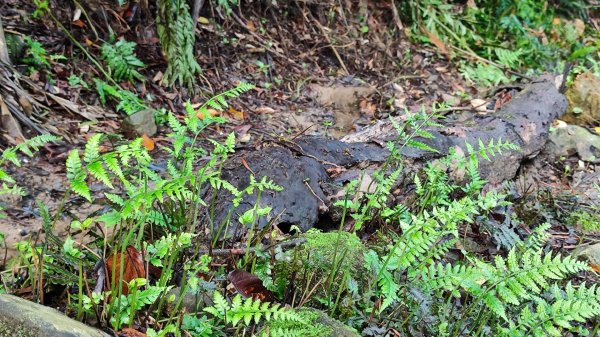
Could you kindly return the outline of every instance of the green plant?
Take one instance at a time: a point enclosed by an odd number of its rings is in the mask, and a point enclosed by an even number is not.
[[[143,101],[134,93],[128,90],[125,90],[117,86],[110,85],[105,82],[98,79],[94,79],[96,90],[102,104],[106,104],[107,100],[107,97],[111,97],[118,102],[116,109],[118,111],[123,111],[127,116],[148,108]]]
[[[23,62],[37,68],[49,68],[50,66],[49,57],[46,50],[41,43],[35,40],[28,36],[25,36],[24,41],[27,45],[26,57],[23,58]]]
[[[182,86],[186,86],[191,90],[195,81],[195,76],[201,72],[201,68],[195,59],[194,52],[195,33],[194,30],[195,24],[192,19],[187,2],[183,0],[159,0],[158,5],[157,28],[163,51],[166,56],[168,64],[167,68],[164,73],[163,82],[169,85],[177,83]]]
[[[120,39],[114,44],[104,43],[101,49],[102,57],[108,66],[111,74],[116,81],[126,80],[131,81],[134,79],[140,80],[144,80],[144,76],[137,71],[144,66],[144,63],[137,58],[134,54],[136,43]]]
[[[29,157],[33,157],[34,153],[41,147],[47,143],[59,140],[60,138],[55,136],[46,134],[47,135],[40,135],[27,140],[15,146],[4,149],[0,157],[0,195],[4,195],[8,194],[21,196],[25,196],[25,191],[17,185],[15,180],[10,176],[6,170],[2,168],[4,166],[9,162],[17,167],[21,167],[23,161],[19,158],[19,154],[23,154]],[[2,206],[0,206],[0,219],[5,217]]]
[[[32,16],[33,18],[37,18],[43,13],[48,10],[49,10],[49,5],[47,0],[34,0],[34,5],[35,3],[36,8],[34,12],[32,12]]]
[[[297,303],[320,307],[335,311],[337,306],[348,307],[351,303],[338,303],[339,294],[347,292],[356,292],[355,284],[364,285],[365,280],[364,273],[363,258],[364,246],[355,234],[342,231],[323,233],[317,230],[310,230],[301,236],[306,239],[305,243],[288,252],[281,254],[278,261],[274,266],[274,272],[275,278],[273,288],[279,295],[283,297],[285,290],[289,290],[289,284],[294,284],[293,288]]]
[[[223,321],[227,324],[234,326],[241,322],[248,326],[253,322],[257,324],[262,321],[267,321],[274,319],[289,321],[302,321],[302,318],[292,310],[281,308],[279,304],[274,304],[267,302],[263,302],[249,298],[243,300],[239,294],[232,299],[231,304],[226,300],[220,292],[215,291],[213,297],[214,305],[209,307],[204,308],[204,311],[210,314],[216,318]]]
[[[457,55],[470,63],[462,65],[462,73],[470,79],[483,86],[507,81],[506,72],[512,72],[526,66],[539,70],[545,70],[550,66],[558,66],[560,60],[575,59],[584,60],[586,55],[593,52],[598,44],[592,38],[584,42],[580,37],[586,28],[583,22],[570,21],[564,17],[579,17],[580,9],[585,7],[584,1],[574,1],[580,6],[568,6],[564,4],[549,4],[543,1],[533,0],[520,1],[490,0],[464,5],[442,0],[400,2],[399,6],[407,21],[412,23],[412,36],[419,40],[432,43],[445,54],[452,56]],[[561,12],[562,17],[556,15],[557,10]],[[571,8],[569,13],[565,8]]]
[[[67,78],[69,85],[70,86],[74,88],[80,88],[89,89],[89,84],[84,80],[80,77],[74,74],[72,74]]]
[[[217,0],[216,2],[218,7],[224,10],[225,10],[226,14],[229,15],[230,15],[232,11],[231,6],[237,6],[238,4],[238,0]]]

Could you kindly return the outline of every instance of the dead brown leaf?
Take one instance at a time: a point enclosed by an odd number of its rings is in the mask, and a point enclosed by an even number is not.
[[[256,109],[255,110],[256,113],[263,114],[271,114],[275,112],[275,110],[269,107],[263,106]]]
[[[430,40],[430,42],[436,46],[441,53],[449,57],[449,53],[447,48],[443,41],[435,34],[424,28],[422,28],[423,32],[427,35]]]
[[[107,277],[108,275],[107,282],[110,286],[109,289],[114,289],[116,284],[121,284],[123,294],[128,294],[128,288],[127,283],[137,278],[146,278],[146,272],[142,255],[135,247],[130,245],[125,250],[123,254],[120,252],[114,253],[107,257],[106,261]],[[121,267],[123,270],[122,279],[119,279],[121,274]],[[113,270],[115,274],[113,278]]]
[[[22,143],[25,139],[20,126],[18,122],[11,113],[7,105],[4,101],[0,95],[0,126],[6,133],[5,138],[14,145]]]

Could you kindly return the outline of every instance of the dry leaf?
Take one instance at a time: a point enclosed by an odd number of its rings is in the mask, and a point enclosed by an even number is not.
[[[244,119],[244,115],[243,111],[237,110],[235,108],[231,107],[229,107],[228,112],[234,119],[238,120],[242,120]]]
[[[142,143],[145,148],[149,151],[152,151],[155,147],[155,143],[148,135],[144,133],[142,136]]]
[[[482,99],[474,99],[470,101],[471,106],[477,111],[480,111],[484,112],[487,110],[486,105],[487,105],[487,101]]]
[[[428,37],[429,38],[431,43],[435,45],[439,50],[441,53],[448,56],[449,54],[448,50],[443,41],[433,33],[424,28],[422,28],[422,29]]]
[[[19,96],[18,101],[19,99],[19,104],[20,104],[23,110],[27,116],[31,116],[33,112],[33,107],[30,100],[25,96],[21,95],[23,96]]]
[[[600,273],[600,265],[590,263],[589,265],[595,272]]]
[[[256,300],[257,299],[267,302],[272,302],[274,299],[274,295],[265,287],[260,279],[255,275],[245,271],[236,269],[229,273],[228,279],[232,284],[236,290],[242,297],[246,298],[251,297]]]
[[[215,110],[215,109],[210,108],[206,110],[211,117],[212,115],[212,117],[220,115],[220,111]],[[197,110],[196,116],[201,120],[202,120],[206,117],[205,116],[200,110],[198,112]]]
[[[90,39],[86,37],[85,39],[85,43],[89,46],[93,46],[94,44],[94,42],[90,40]]]
[[[152,79],[152,82],[159,82],[161,81],[163,77],[163,73],[160,71],[158,71],[154,76]]]
[[[20,125],[13,116],[10,111],[8,107],[0,95],[0,127],[8,133],[4,137],[10,142],[15,145],[24,142],[25,138],[22,132]]]
[[[82,12],[81,9],[77,8],[76,8],[74,12],[74,14],[72,20],[73,21],[79,20],[81,16]]]
[[[360,112],[368,116],[372,116],[375,114],[377,106],[374,104],[366,100],[363,100],[359,102]]]
[[[117,284],[121,284],[123,294],[128,294],[128,288],[127,283],[137,278],[146,278],[146,272],[144,266],[144,261],[141,253],[135,248],[135,247],[131,246],[128,246],[122,255],[120,251],[115,254],[112,254],[106,258],[107,283],[111,285],[107,288],[112,289],[116,288],[113,282],[113,270],[115,274],[114,281]],[[123,276],[122,280],[119,280],[119,275],[121,275],[121,266],[123,266]]]
[[[264,107],[260,107],[256,109],[255,108],[255,112],[261,114],[270,114],[275,112],[275,110],[269,107],[263,106]]]
[[[247,21],[246,26],[250,31],[255,32],[256,32],[256,28],[255,24],[251,21]]]
[[[81,20],[76,20],[72,21],[72,23],[75,27],[76,26],[80,28],[84,28],[85,27],[85,23]]]
[[[121,331],[117,332],[117,336],[122,337],[147,337],[147,334],[141,332],[135,329],[131,328],[123,328]]]

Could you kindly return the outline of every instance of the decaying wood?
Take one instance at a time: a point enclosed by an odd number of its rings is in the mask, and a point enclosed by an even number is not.
[[[382,144],[397,137],[397,133],[390,120],[381,120],[365,130],[346,137],[341,141],[312,137],[300,137],[293,141],[265,144],[258,150],[238,153],[226,163],[222,176],[238,189],[244,189],[249,183],[249,169],[254,173],[256,181],[266,177],[285,189],[281,192],[263,191],[258,201],[255,195],[247,195],[232,215],[231,195],[219,190],[216,196],[214,219],[202,219],[206,223],[212,223],[217,230],[229,215],[232,224],[225,236],[235,236],[244,235],[245,229],[235,225],[235,220],[258,202],[261,207],[270,206],[277,219],[259,219],[256,225],[260,228],[270,225],[295,225],[304,231],[316,225],[325,226],[324,218],[334,222],[340,218],[332,204],[344,196],[344,185],[354,179],[369,177],[370,172],[377,170],[390,154]],[[415,173],[427,163],[446,154],[453,147],[466,154],[466,143],[476,146],[481,141],[486,144],[501,139],[520,146],[520,151],[506,151],[488,161],[482,159],[479,165],[481,176],[491,184],[495,185],[514,178],[524,160],[533,158],[544,148],[552,121],[562,115],[566,109],[566,99],[557,89],[552,79],[535,81],[519,92],[514,92],[512,98],[496,112],[484,114],[463,111],[460,118],[449,116],[443,122],[444,126],[440,129],[429,129],[435,139],[418,139],[440,152],[434,153],[407,147],[402,150],[405,170],[398,187],[400,197],[409,192]],[[395,122],[402,123],[400,115]],[[203,200],[212,200],[209,195]]]
[[[4,33],[1,15],[0,17],[0,62],[2,62],[10,65],[11,63],[9,56],[7,45]]]

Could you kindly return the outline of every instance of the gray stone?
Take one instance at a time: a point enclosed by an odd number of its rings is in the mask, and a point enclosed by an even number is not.
[[[130,136],[140,136],[144,134],[151,136],[155,135],[157,131],[157,127],[154,116],[154,109],[146,109],[135,113],[125,118],[123,122],[124,133]]]
[[[578,249],[575,253],[574,251],[574,256],[575,256],[588,261],[592,264],[596,265],[600,265],[600,244],[594,244]]]
[[[586,128],[575,125],[560,125],[550,134],[548,144],[546,150],[549,153],[557,157],[564,156],[578,155],[581,160],[588,162],[598,162],[600,159],[600,136],[589,131]]]
[[[592,73],[588,72],[579,75],[565,94],[569,103],[569,110],[567,114],[561,118],[568,123],[581,125],[585,124],[590,125],[595,125],[600,119],[600,78]]]
[[[51,337],[109,337],[109,335],[101,331],[69,318],[59,311],[12,295],[0,294],[0,337],[36,337],[40,336]]]

